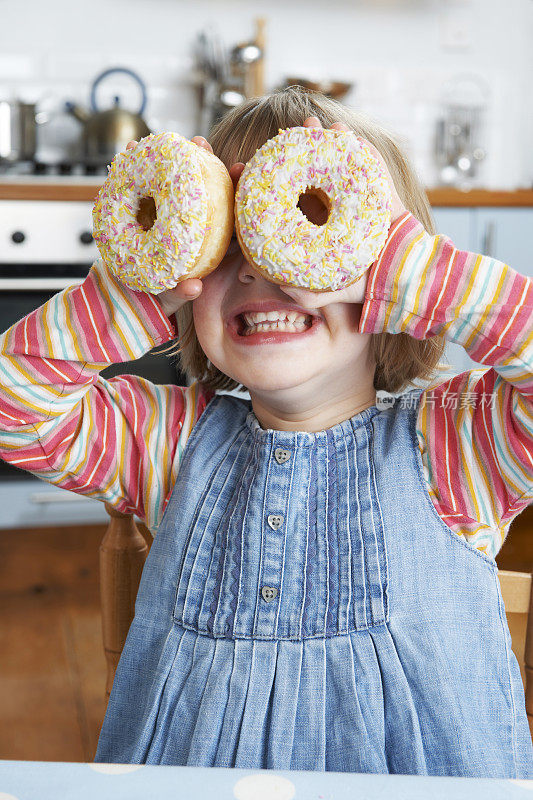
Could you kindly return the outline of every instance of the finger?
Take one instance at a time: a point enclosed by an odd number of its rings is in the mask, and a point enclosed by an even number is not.
[[[336,122],[331,125],[332,129],[336,130],[345,131],[349,132],[351,129],[345,124],[340,122]]]
[[[189,300],[199,295],[204,287],[200,279],[185,279],[179,283],[170,291],[177,297],[185,300]]]
[[[384,163],[384,160],[377,148],[373,145],[367,140],[362,137],[357,137],[360,142],[369,149],[376,159]]]
[[[189,299],[197,296],[202,292],[203,286],[201,280],[197,279],[187,279],[181,283],[181,287],[183,296]]]
[[[280,285],[280,288],[293,299],[303,308],[317,308],[321,305],[320,298],[320,293],[315,293],[310,290],[298,288],[291,286]]]
[[[200,147],[207,150],[212,153],[213,153],[212,147],[208,141],[203,137],[201,136],[196,136],[191,139],[191,141]]]
[[[235,190],[239,179],[244,169],[245,164],[241,162],[237,162],[230,167],[229,172]]]
[[[322,128],[322,125],[319,119],[315,116],[311,116],[306,119],[303,124],[304,127],[317,127]]]
[[[133,140],[130,140],[126,146],[126,149],[130,149],[134,148],[137,144],[137,141]]]

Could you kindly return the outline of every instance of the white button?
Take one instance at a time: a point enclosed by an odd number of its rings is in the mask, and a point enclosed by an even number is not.
[[[278,530],[281,526],[283,522],[283,516],[279,514],[272,514],[267,517],[267,521],[270,527],[275,530]]]
[[[278,464],[284,463],[290,459],[290,451],[285,449],[279,448],[275,448],[274,455],[276,460]]]
[[[264,586],[261,590],[262,597],[268,602],[272,601],[276,597],[278,592],[277,588],[273,587]]]

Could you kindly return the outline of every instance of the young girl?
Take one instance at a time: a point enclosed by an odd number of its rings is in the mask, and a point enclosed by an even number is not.
[[[227,116],[212,135],[213,149],[237,178],[245,161],[280,128],[298,125],[347,126],[372,144],[389,169],[395,207],[388,239],[377,261],[357,283],[340,291],[319,294],[268,283],[243,257],[234,241],[217,269],[201,281],[192,279],[154,297],[121,286],[99,259],[82,285],[64,290],[6,332],[2,340],[1,457],[49,481],[139,515],[156,535],[141,580],[135,615],[116,676],[96,755],[98,761],[208,766],[522,778],[533,778],[533,755],[520,672],[512,650],[494,559],[513,519],[533,497],[533,282],[495,259],[456,250],[448,238],[434,235],[426,197],[396,144],[384,131],[333,101],[293,88],[248,102]],[[97,373],[109,364],[135,358],[176,336],[175,312],[183,362],[192,383],[188,387],[157,386],[129,374],[106,382]],[[483,367],[400,394],[408,383],[432,377],[446,340],[459,342]],[[283,335],[267,327],[249,336],[238,335],[239,314],[252,326],[267,312],[300,313],[302,322]],[[216,391],[241,385],[247,387],[252,401]],[[376,404],[376,389],[399,395],[391,405]],[[318,222],[321,213],[304,197],[301,209]]]

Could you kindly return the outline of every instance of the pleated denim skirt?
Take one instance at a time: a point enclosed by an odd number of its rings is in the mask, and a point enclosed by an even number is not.
[[[427,490],[416,435],[416,421],[420,390],[413,390],[384,410],[375,405],[327,430],[314,433],[261,429],[248,401],[227,394],[213,397],[188,439],[176,483],[143,572],[134,618],[117,672],[96,755],[97,761],[227,767],[519,778],[533,778],[533,754],[519,667],[513,654],[494,561],[451,530],[438,515]]]

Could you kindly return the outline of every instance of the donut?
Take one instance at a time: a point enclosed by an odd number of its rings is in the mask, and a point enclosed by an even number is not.
[[[264,277],[274,283],[304,288],[317,292],[337,290],[355,282],[377,258],[386,240],[391,220],[391,190],[382,166],[367,146],[351,132],[317,128],[293,127],[282,131],[263,145],[246,165],[238,182],[235,198],[235,224],[237,237],[244,256]],[[328,219],[321,225],[312,223],[300,209],[298,203],[302,195],[315,195],[325,204]]]
[[[147,135],[132,148],[117,154],[110,165],[107,177],[99,191],[93,207],[93,236],[103,260],[117,278],[132,289],[152,293],[171,288],[181,281],[190,278],[201,278],[215,269],[227,250],[233,231],[233,185],[226,167],[211,153],[176,133],[167,132]]]

